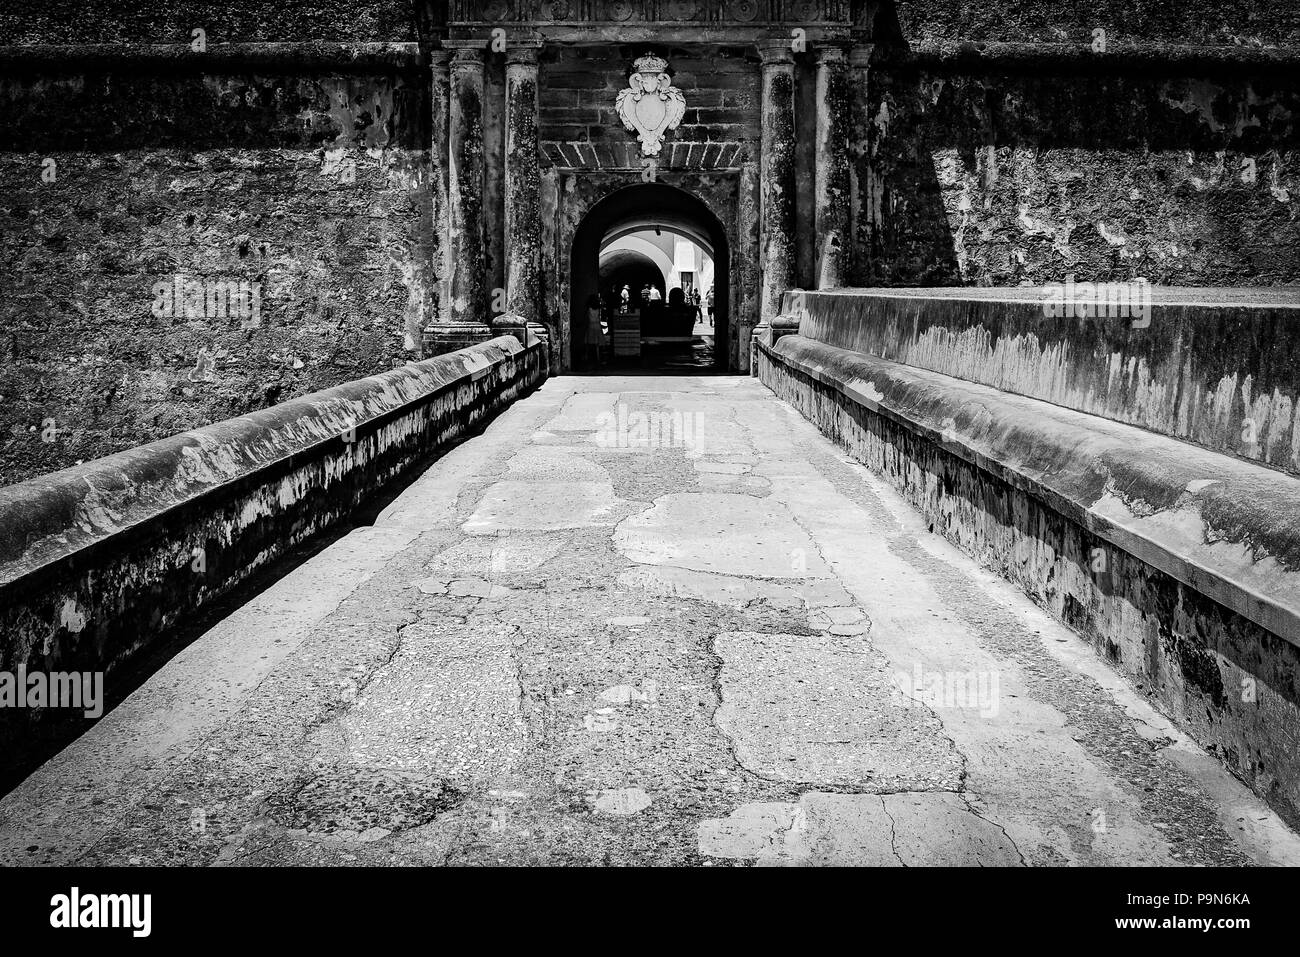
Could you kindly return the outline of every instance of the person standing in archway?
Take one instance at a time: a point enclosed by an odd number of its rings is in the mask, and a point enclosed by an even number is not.
[[[601,303],[598,294],[592,293],[588,298],[586,305],[587,325],[586,343],[588,355],[594,366],[599,367],[605,365],[605,353],[606,335],[601,315]]]
[[[710,287],[705,297],[708,319],[709,327],[714,327],[715,309],[714,287]]]

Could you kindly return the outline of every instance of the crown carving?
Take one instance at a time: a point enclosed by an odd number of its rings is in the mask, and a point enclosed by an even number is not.
[[[641,73],[647,72],[656,74],[664,72],[668,66],[668,61],[661,57],[653,54],[648,54],[639,58],[634,61],[634,68],[636,72]]]

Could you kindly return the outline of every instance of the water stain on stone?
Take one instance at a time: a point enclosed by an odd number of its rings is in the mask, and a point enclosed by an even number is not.
[[[287,828],[315,834],[364,833],[381,829],[385,832],[403,831],[429,823],[441,814],[463,802],[465,796],[442,780],[433,780],[393,771],[351,767],[337,767],[323,770],[303,778],[291,789],[269,798],[267,804],[272,819]]]

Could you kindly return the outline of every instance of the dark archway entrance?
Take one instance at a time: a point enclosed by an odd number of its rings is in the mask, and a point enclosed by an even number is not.
[[[595,204],[578,227],[573,240],[570,263],[572,273],[570,287],[571,368],[583,369],[586,340],[585,305],[592,294],[600,294],[600,249],[608,237],[644,228],[660,228],[695,237],[710,251],[714,267],[715,350],[714,355],[715,369],[727,370],[730,314],[730,249],[725,228],[705,203],[687,191],[662,183],[644,183],[621,188]]]
[[[634,290],[641,290],[645,284],[655,285],[663,296],[667,295],[666,278],[658,265],[647,256],[632,251],[622,250],[610,256],[603,257],[600,264],[599,277],[599,288],[602,294],[614,286],[621,287],[625,285]]]

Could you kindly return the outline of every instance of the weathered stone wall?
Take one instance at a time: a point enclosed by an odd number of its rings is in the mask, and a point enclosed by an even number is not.
[[[0,458],[0,484],[8,484],[389,368],[419,355],[420,327],[433,310],[435,237],[426,135],[427,94],[417,75],[203,74],[184,67],[133,69],[121,65],[110,70],[18,71],[0,81]],[[219,301],[188,311],[159,302],[153,284],[179,276],[207,283],[244,280],[260,291],[259,316],[220,316]]]
[[[1224,67],[1214,76],[1184,75],[1175,63],[1161,76],[1128,71],[1116,64],[1059,68],[1046,56],[1036,70],[966,73],[955,65],[884,65],[871,71],[870,101],[856,131],[865,148],[859,163],[859,245],[866,251],[854,280],[857,285],[1007,285],[1061,281],[1071,273],[1081,280],[1144,277],[1154,283],[1180,285],[1273,285],[1300,281],[1300,85],[1294,69],[1252,79],[1247,68]]]

